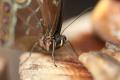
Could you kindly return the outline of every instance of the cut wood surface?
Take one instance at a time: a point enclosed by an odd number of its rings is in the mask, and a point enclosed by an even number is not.
[[[58,67],[54,66],[53,61],[51,58],[51,56],[46,55],[42,53],[32,53],[31,57],[25,62],[24,62],[27,57],[28,59],[29,53],[24,53],[26,54],[22,55],[20,59],[21,63],[22,63],[24,64],[20,65],[19,74],[20,72],[20,79],[23,80],[92,80],[92,78],[86,69],[79,63],[72,62],[68,61],[56,60],[56,62],[55,62],[57,66]]]

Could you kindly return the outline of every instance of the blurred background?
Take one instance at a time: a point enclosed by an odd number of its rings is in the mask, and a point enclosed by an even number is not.
[[[0,50],[0,71],[1,69],[0,74],[0,80],[19,80],[19,76],[18,72],[19,66],[19,60],[20,54],[21,56],[23,52],[19,50],[11,48],[5,48],[1,47]],[[86,9],[87,9],[91,7],[93,9],[95,5],[96,5],[99,0],[64,0],[64,7],[63,11],[64,15],[63,16],[65,22],[65,20],[69,20],[69,19],[78,15],[83,11]]]
[[[64,0],[64,9],[63,14],[64,12],[64,18],[65,20],[80,14],[80,13],[89,8],[92,8],[89,10],[92,10],[96,4],[97,4],[99,0],[75,0],[77,1],[71,0]]]

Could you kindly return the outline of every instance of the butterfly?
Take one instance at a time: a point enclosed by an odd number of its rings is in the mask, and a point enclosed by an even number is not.
[[[29,56],[26,60],[21,63],[21,65],[29,59],[28,58],[31,58],[30,57],[35,48],[38,47],[44,52],[44,51],[52,54],[52,58],[54,62],[55,67],[56,66],[55,61],[55,50],[65,45],[66,42],[67,44],[67,41],[70,45],[72,49],[75,53],[76,57],[77,56],[77,52],[74,49],[72,45],[69,41],[70,40],[67,40],[66,36],[62,35],[62,34],[65,30],[66,29],[81,16],[81,14],[76,18],[75,18],[71,24],[69,24],[61,33],[62,24],[63,10],[62,12],[63,8],[63,0],[37,0],[38,6],[40,7],[37,7],[34,11],[31,7],[32,14],[29,16],[28,17],[26,20],[28,26],[30,26],[30,23],[31,17],[33,20],[37,20],[42,30],[42,37],[41,35],[39,40],[34,43],[30,51],[30,52]],[[40,13],[42,17],[39,19],[40,18],[35,18],[38,16],[36,15],[39,11],[42,13]],[[82,11],[82,15],[85,11],[89,10],[88,9],[83,12]],[[33,19],[32,17],[33,15],[35,16]],[[34,25],[33,27],[35,28]]]
[[[42,31],[44,32],[42,33],[44,33],[40,40],[34,45],[39,44],[39,47],[44,50],[48,52],[51,52],[52,53],[52,57],[55,65],[55,59],[54,57],[55,49],[63,46],[66,40],[66,37],[65,36],[60,34],[62,25],[62,10],[63,4],[62,0],[37,0],[39,4],[40,8],[43,21],[43,27],[46,29]],[[31,50],[33,50],[32,48]]]
[[[34,19],[38,21],[40,27],[42,27],[39,29],[42,29],[42,37],[41,35],[39,40],[34,43],[30,52],[30,56],[29,54],[30,57],[32,52],[36,47],[38,47],[42,50],[40,51],[44,51],[52,54],[52,58],[54,62],[54,66],[55,64],[55,50],[58,48],[62,47],[66,41],[66,37],[65,36],[61,34],[62,20],[63,12],[62,14],[63,6],[63,0],[37,0],[38,6],[40,7],[37,7],[34,11],[32,7],[34,6],[30,7],[32,8],[29,8],[32,12],[30,16],[28,16],[26,20],[26,24],[28,27],[28,31],[30,30],[29,27],[30,25],[31,27],[30,22],[31,19],[33,15],[34,17]],[[40,14],[39,15],[43,16],[39,19],[37,16],[37,14],[40,10]],[[22,64],[28,60],[27,58]]]

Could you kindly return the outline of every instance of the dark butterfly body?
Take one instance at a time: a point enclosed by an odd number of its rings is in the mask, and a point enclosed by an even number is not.
[[[62,25],[62,9],[63,5],[62,0],[43,0],[43,2],[40,1],[42,0],[37,1],[39,2],[41,12],[43,20],[43,24],[44,26],[42,27],[47,28],[42,32],[44,33],[41,39],[40,38],[40,43],[39,43],[42,48],[48,51],[54,50],[52,49],[55,48],[59,47],[63,45],[66,39],[65,36],[64,36],[60,34]]]

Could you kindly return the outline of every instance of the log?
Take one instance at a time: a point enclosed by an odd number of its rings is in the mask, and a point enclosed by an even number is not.
[[[92,75],[94,79],[95,80],[120,80],[120,62],[119,62],[114,58],[108,55],[101,52],[88,52],[90,53],[85,54],[87,53],[81,55],[79,58],[79,59],[83,64],[89,71]]]
[[[22,64],[20,65],[19,72],[20,76],[20,80],[92,80],[92,78],[86,69],[79,63],[77,63],[69,61],[56,60],[55,62],[57,66],[58,67],[54,66],[53,61],[51,58],[52,57],[42,53],[32,53],[31,57],[25,62],[24,63],[25,59],[29,56],[29,53],[26,53],[22,55],[20,59],[20,62],[24,64]]]

